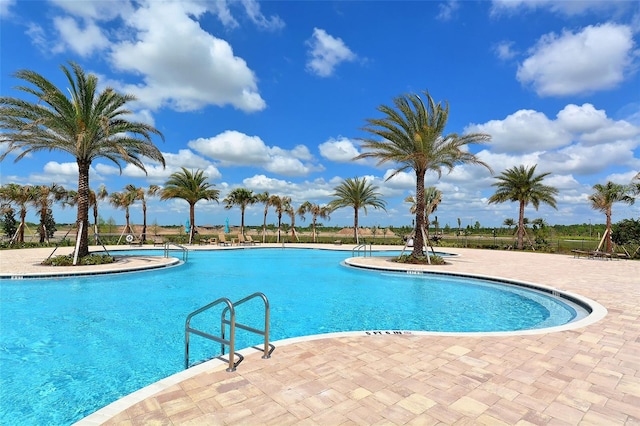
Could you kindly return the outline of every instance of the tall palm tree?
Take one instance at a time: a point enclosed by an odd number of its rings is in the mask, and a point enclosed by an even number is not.
[[[47,236],[46,222],[48,213],[55,202],[65,201],[68,197],[68,193],[63,186],[53,183],[50,185],[41,185],[33,187],[34,192],[34,198],[32,201],[33,205],[38,209],[40,218],[39,231],[40,243],[44,243]]]
[[[5,201],[18,207],[20,211],[20,226],[19,224],[17,235],[13,236],[12,241],[19,243],[24,243],[24,234],[26,219],[26,215],[28,210],[28,206],[34,202],[35,198],[35,192],[32,186],[28,185],[21,185],[13,183],[9,183],[0,187],[0,198]]]
[[[94,221],[94,238],[96,246],[99,242],[99,233],[98,222],[99,214],[98,207],[99,201],[106,199],[109,194],[104,184],[101,184],[97,192],[89,188],[89,206],[92,210]],[[73,206],[77,206],[78,200],[78,191],[70,190],[66,199],[63,204],[63,208],[66,205]]]
[[[424,91],[426,102],[417,94],[408,94],[394,98],[394,107],[380,105],[377,110],[384,114],[384,118],[366,119],[367,126],[362,129],[376,138],[361,138],[363,149],[369,149],[353,159],[378,158],[378,165],[389,162],[397,165],[397,169],[387,177],[387,180],[408,169],[413,169],[416,176],[416,195],[417,203],[415,225],[415,238],[412,257],[421,257],[424,244],[422,233],[424,226],[424,180],[427,171],[432,171],[441,176],[443,167],[452,172],[456,164],[479,164],[491,171],[490,167],[465,148],[468,144],[485,142],[490,139],[490,135],[479,133],[468,134],[460,136],[454,133],[444,135],[449,113],[449,103],[435,103],[427,91]]]
[[[273,194],[270,198],[270,205],[274,207],[278,220],[277,243],[280,243],[282,224],[282,215],[286,212],[287,206],[291,203],[291,198],[286,196],[281,197]]]
[[[556,209],[556,201],[554,196],[558,194],[558,190],[554,187],[542,184],[542,180],[550,174],[549,172],[535,175],[536,165],[529,167],[522,165],[505,170],[495,178],[499,181],[491,185],[498,188],[495,193],[488,200],[489,204],[495,203],[514,202],[519,202],[519,213],[517,239],[517,248],[522,250],[524,245],[525,224],[524,221],[524,209],[530,202],[537,211],[541,202],[544,203]]]
[[[235,206],[239,206],[241,211],[241,234],[244,235],[244,225],[245,211],[247,206],[255,204],[257,202],[257,198],[252,191],[245,188],[236,188],[229,192],[227,196],[223,200],[226,204],[224,209],[230,209]]]
[[[361,179],[357,177],[353,179],[348,178],[334,188],[334,192],[332,195],[337,198],[329,202],[328,207],[332,211],[338,208],[347,207],[353,207],[354,211],[354,238],[357,244],[359,244],[358,226],[358,220],[359,210],[362,208],[367,215],[367,207],[372,207],[375,209],[381,209],[386,211],[386,201],[380,198],[382,194],[377,191],[378,187],[368,183],[366,178]]]
[[[631,205],[635,202],[634,198],[627,194],[628,190],[626,186],[618,184],[608,181],[605,185],[599,184],[595,184],[593,188],[595,192],[589,196],[592,208],[605,213],[606,219],[606,229],[605,233],[606,237],[606,250],[609,254],[612,252],[611,229],[611,223],[612,207],[614,203],[619,202],[625,203]]]
[[[429,215],[435,212],[442,200],[442,192],[433,186],[425,187],[424,193],[425,201],[424,203],[425,207],[425,222],[426,236],[428,241],[429,235],[429,225],[430,227]],[[410,208],[410,212],[415,215],[417,206],[417,200],[412,196],[408,196],[404,201],[412,204]]]
[[[125,191],[121,192],[113,192],[109,194],[109,198],[110,204],[116,208],[125,210],[125,214],[126,224],[123,233],[128,234],[133,233],[132,228],[130,225],[130,206],[135,202],[136,198],[136,194],[130,191],[127,191],[125,186]]]
[[[192,243],[196,227],[195,220],[195,204],[201,200],[214,201],[218,202],[219,190],[211,188],[214,185],[207,182],[207,177],[202,170],[190,171],[183,167],[181,171],[171,174],[160,194],[160,200],[176,199],[183,199],[188,202],[190,209],[189,216],[190,222],[189,243]]]
[[[268,192],[266,191],[256,195],[257,202],[265,204],[264,205],[263,225],[262,232],[262,242],[265,243],[266,241],[266,222],[268,213],[268,209],[271,205],[271,198]]]
[[[295,218],[298,213],[298,212],[293,205],[292,206],[290,199],[286,204],[284,208],[284,212],[290,216],[291,220],[291,232],[292,242],[294,239],[298,240],[297,232],[295,228]]]
[[[123,164],[131,164],[146,172],[142,159],[146,157],[165,165],[165,159],[151,140],[152,133],[163,138],[160,131],[148,124],[128,120],[127,116],[132,113],[125,106],[135,100],[135,96],[119,94],[109,86],[98,93],[98,78],[92,74],[87,75],[78,64],[70,62],[68,67],[60,66],[69,83],[69,95],[40,74],[30,70],[20,70],[14,75],[33,86],[21,86],[16,89],[36,97],[36,102],[29,102],[18,98],[0,97],[0,127],[6,150],[0,157],[0,162],[11,152],[18,152],[17,161],[35,152],[56,150],[68,153],[75,157],[78,168],[78,186],[77,221],[81,231],[79,236],[78,257],[89,255],[88,249],[89,171],[92,162],[100,157],[114,162],[121,170]]]
[[[141,240],[143,243],[146,241],[147,225],[147,203],[146,196],[154,196],[159,193],[161,188],[156,185],[152,185],[146,189],[143,187],[137,187],[133,184],[129,184],[125,187],[125,191],[128,192],[134,201],[141,201],[142,206],[143,218],[143,227],[142,231]]]
[[[317,218],[325,219],[329,220],[330,218],[331,209],[327,206],[321,206],[307,201],[301,205],[298,210],[298,214],[304,221],[306,213],[311,213],[312,217],[312,240],[314,243],[317,242],[317,234],[316,230]]]

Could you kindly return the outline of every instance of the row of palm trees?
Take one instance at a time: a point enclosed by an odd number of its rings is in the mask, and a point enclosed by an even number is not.
[[[69,61],[69,66],[62,65],[61,69],[67,78],[70,97],[43,76],[31,70],[20,70],[14,75],[31,85],[15,88],[36,98],[35,103],[12,97],[0,97],[0,128],[6,149],[0,156],[0,162],[10,153],[17,153],[16,162],[33,153],[43,151],[60,151],[68,153],[75,158],[78,166],[77,221],[79,227],[78,258],[88,255],[88,211],[92,201],[89,183],[89,169],[94,159],[105,158],[114,163],[121,169],[123,164],[131,164],[146,172],[142,159],[147,157],[165,166],[165,159],[150,138],[154,135],[163,138],[162,132],[147,124],[128,120],[129,111],[126,107],[135,97],[118,93],[109,87],[97,92],[98,80],[94,74],[87,75],[78,64]],[[422,257],[428,213],[426,206],[425,175],[429,171],[441,177],[443,170],[450,172],[459,164],[481,165],[493,174],[491,168],[468,150],[470,144],[482,144],[490,141],[490,135],[482,133],[465,134],[444,134],[449,114],[449,103],[435,102],[427,91],[420,93],[406,94],[394,98],[392,106],[382,105],[377,108],[383,117],[368,119],[361,130],[371,136],[360,139],[363,152],[353,160],[370,158],[378,160],[378,166],[389,162],[395,168],[387,180],[406,170],[413,170],[416,176],[414,245],[412,257]],[[518,247],[522,249],[523,209],[529,202],[537,208],[541,202],[555,207],[556,189],[542,184],[545,174],[535,176],[535,167],[518,166],[503,172],[494,185],[499,188],[489,202],[496,203],[511,201],[520,203]],[[201,171],[183,170],[172,174],[162,190],[161,199],[182,198],[190,204],[190,240],[195,232],[194,205],[201,199],[218,201],[219,191],[212,188]],[[325,215],[336,208],[350,206],[354,207],[354,237],[358,240],[357,229],[358,211],[369,207],[385,209],[385,204],[376,188],[363,179],[347,179],[335,188],[335,199],[326,206]],[[291,201],[286,197],[272,197],[262,193],[261,198],[265,204],[265,218],[269,206],[273,206],[278,214],[278,224]],[[241,206],[243,216],[251,195],[234,193],[228,204]],[[309,212],[316,211],[319,218],[324,207],[308,205]],[[295,237],[294,216],[292,216],[292,231]],[[363,198],[350,199],[356,193]]]

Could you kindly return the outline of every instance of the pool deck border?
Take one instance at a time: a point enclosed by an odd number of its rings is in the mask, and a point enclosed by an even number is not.
[[[221,361],[205,363],[160,381],[102,409],[77,423],[83,425],[105,424],[110,425],[167,424],[195,425],[224,424],[523,424],[640,424],[640,261],[579,259],[564,255],[476,250],[455,248],[449,250],[461,255],[442,268],[447,272],[493,277],[530,283],[539,283],[595,301],[609,310],[602,319],[579,328],[532,334],[504,335],[453,335],[374,331],[312,336],[277,342],[271,359],[263,360],[255,349],[245,349],[245,360],[234,373],[227,373]],[[13,264],[6,252],[0,252],[0,269]],[[350,247],[328,247],[350,252]],[[433,270],[439,267],[427,266],[420,270]]]

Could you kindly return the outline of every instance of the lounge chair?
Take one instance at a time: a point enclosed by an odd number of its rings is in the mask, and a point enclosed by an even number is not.
[[[204,239],[200,239],[199,244],[202,245],[214,244],[217,243],[217,239],[215,238],[202,238]]]
[[[256,240],[255,242],[250,235],[245,236],[245,239],[247,243],[251,245],[255,245],[256,244]]]
[[[255,242],[251,239],[250,241],[250,237],[246,236],[245,236],[242,234],[238,234],[238,244],[241,245],[255,245]]]
[[[225,235],[226,234],[219,234],[217,242],[218,245],[229,246],[232,244],[226,240]]]
[[[165,241],[162,239],[158,239],[154,238],[153,241],[154,248],[155,247],[159,246],[163,246],[165,245]]]

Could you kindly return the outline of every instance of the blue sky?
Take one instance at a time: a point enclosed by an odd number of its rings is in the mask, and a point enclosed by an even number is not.
[[[377,107],[402,94],[428,90],[435,100],[450,102],[449,133],[484,132],[493,136],[490,143],[470,149],[498,173],[517,165],[537,165],[537,172],[552,172],[544,182],[559,188],[558,209],[527,207],[526,217],[545,219],[549,224],[604,223],[604,215],[591,209],[587,199],[595,183],[629,183],[640,169],[639,3],[631,1],[385,1],[117,1],[28,1],[0,0],[1,33],[0,92],[3,96],[23,96],[12,88],[22,83],[11,75],[19,69],[33,69],[63,87],[66,81],[59,67],[71,59],[99,77],[102,84],[137,97],[132,118],[155,125],[166,137],[155,141],[167,161],[166,169],[147,161],[147,174],[128,166],[121,175],[113,164],[100,159],[92,164],[91,188],[104,184],[109,192],[121,191],[129,182],[137,186],[162,185],[170,174],[184,167],[203,170],[223,198],[234,187],[292,197],[295,208],[306,200],[322,205],[330,201],[333,188],[346,178],[365,177],[376,185],[388,204],[387,212],[371,210],[360,218],[363,226],[411,225],[412,215],[403,199],[415,192],[415,176],[411,171],[385,181],[394,168],[350,160],[361,151],[359,141],[366,118],[380,117]],[[500,226],[505,218],[517,218],[517,204],[488,205],[495,177],[481,166],[459,166],[449,175],[427,174],[426,185],[436,185],[443,193],[442,203],[436,213],[442,226],[480,222],[482,226]],[[78,174],[74,158],[61,153],[37,153],[14,164],[11,154],[0,165],[0,183],[47,184],[54,182],[76,190]],[[148,201],[148,223],[180,224],[188,217],[188,204],[181,200],[161,202],[153,198]],[[239,209],[224,210],[224,203],[200,202],[195,206],[197,225],[239,223]],[[353,224],[352,209],[334,211],[327,225],[346,226]],[[614,205],[613,221],[638,216],[639,206]],[[124,213],[102,201],[99,215],[124,223]],[[262,223],[262,205],[247,210],[246,225],[257,226]],[[59,222],[75,221],[75,209],[55,207],[54,215]],[[140,203],[132,206],[132,223],[142,223]],[[272,212],[267,221],[277,221]]]

